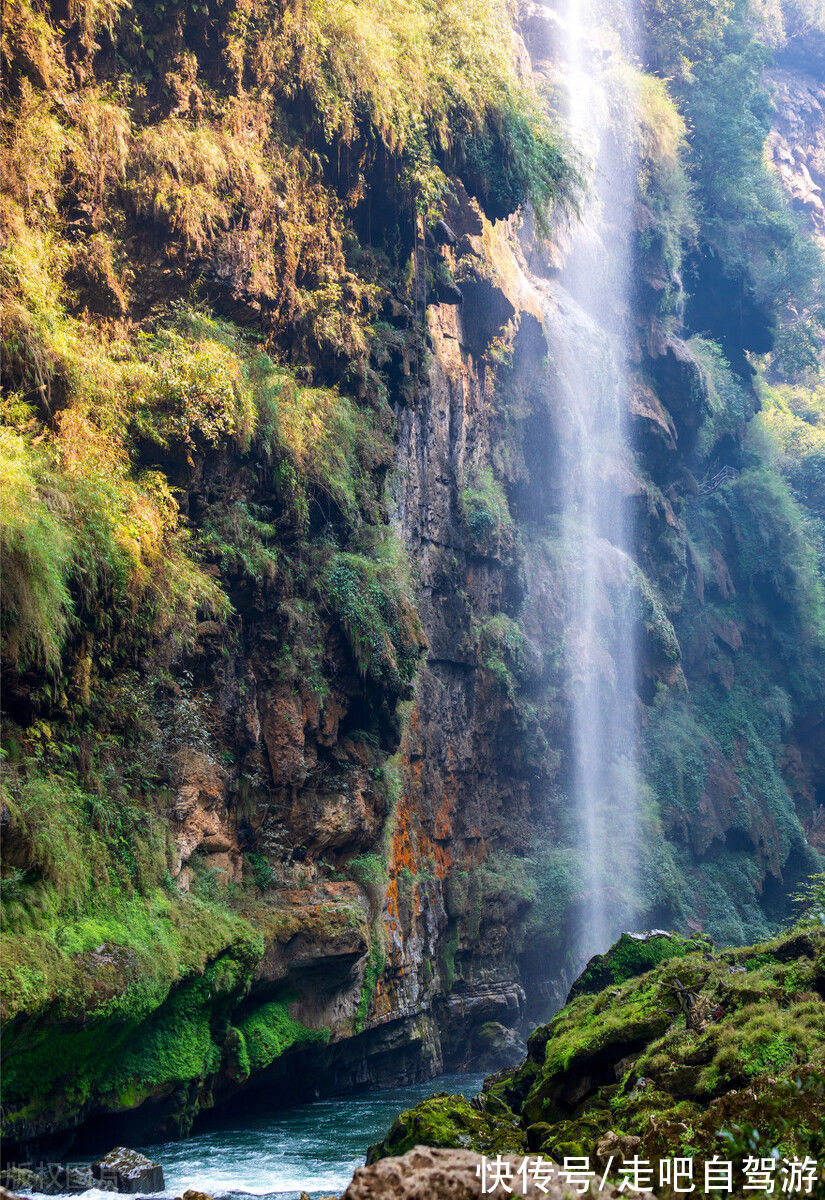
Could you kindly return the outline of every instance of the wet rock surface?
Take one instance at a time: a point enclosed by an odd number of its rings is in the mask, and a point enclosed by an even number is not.
[[[114,1181],[117,1192],[136,1194],[141,1193],[156,1193],[164,1190],[164,1179],[162,1165],[153,1162],[144,1155],[124,1147],[117,1147],[93,1164],[93,1173],[97,1179]]]

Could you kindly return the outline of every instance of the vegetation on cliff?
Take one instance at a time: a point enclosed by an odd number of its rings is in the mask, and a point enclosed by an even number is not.
[[[532,203],[540,221],[570,194],[576,176],[530,85],[515,70],[504,3],[285,3],[178,5],[80,3],[63,18],[53,6],[14,0],[3,20],[3,423],[1,432],[4,702],[3,901],[5,1136],[26,1140],[98,1112],[121,1112],[155,1100],[169,1128],[186,1129],[219,1078],[229,1090],[289,1050],[329,1036],[294,1015],[301,997],[285,986],[253,987],[266,955],[289,941],[266,901],[278,887],[333,879],[339,890],[361,886],[357,863],[372,851],[383,861],[396,790],[387,764],[424,645],[413,573],[387,515],[385,480],[393,460],[394,408],[415,399],[425,362],[418,250],[449,189],[464,186],[493,217]],[[279,729],[293,730],[295,705],[322,727],[317,787],[360,800],[367,815],[344,836],[289,831],[272,791],[285,783]],[[307,936],[345,946],[357,970],[350,1022],[361,1027],[383,964],[382,888],[364,890],[373,945],[362,945],[367,918],[345,889],[301,910]],[[231,821],[215,829],[215,806],[232,807]],[[328,752],[345,717],[338,760]]]
[[[688,129],[684,154],[694,226],[683,245],[684,316],[692,361],[680,367],[692,401],[681,406],[676,374],[654,359],[650,373],[673,416],[686,463],[697,481],[699,495],[669,493],[684,533],[642,562],[679,642],[679,661],[688,689],[658,686],[645,734],[645,769],[669,842],[676,843],[692,894],[660,894],[651,912],[683,914],[689,907],[707,930],[724,943],[768,935],[784,903],[765,878],[776,873],[770,861],[783,861],[784,886],[817,867],[818,858],[805,841],[811,809],[784,768],[788,745],[822,703],[825,616],[820,531],[809,510],[816,475],[815,416],[810,437],[792,439],[781,396],[813,397],[821,395],[823,267],[820,251],[783,195],[763,156],[774,105],[762,73],[771,56],[752,8],[745,3],[672,5],[652,0],[643,9],[651,69],[663,76]],[[702,829],[701,804],[712,793],[723,830]],[[758,370],[786,383],[754,381]],[[669,475],[653,471],[653,481],[667,488]],[[709,484],[726,467],[728,480]],[[753,352],[768,355],[757,369]],[[775,436],[783,443],[779,454],[771,447]]]
[[[772,329],[785,306],[792,303],[798,313],[816,293],[812,281],[821,279],[821,261],[783,197],[778,182],[765,167],[762,150],[771,124],[772,104],[761,75],[771,56],[753,32],[753,13],[747,0],[726,4],[701,1],[675,7],[664,0],[646,0],[644,13],[650,60],[655,70],[667,77],[690,129],[689,171],[695,190],[700,250],[691,267],[688,320],[701,322],[699,328],[709,328],[712,321],[729,356],[748,348],[763,353],[773,347]],[[735,316],[722,310],[723,296],[738,295],[741,309]],[[814,340],[821,329],[817,315],[812,313],[808,336]]]

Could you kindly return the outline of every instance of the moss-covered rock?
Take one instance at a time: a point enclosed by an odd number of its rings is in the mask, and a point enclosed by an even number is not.
[[[592,994],[581,994],[531,1038],[532,1078],[524,1079],[525,1069],[497,1080],[490,1089],[502,1097],[524,1094],[520,1109],[521,1124],[533,1127],[531,1142],[544,1138],[536,1148],[554,1156],[592,1152],[606,1133],[640,1138],[640,1153],[651,1155],[719,1149],[719,1136],[727,1129],[734,1138],[749,1126],[787,1153],[813,1153],[825,1128],[822,1079],[825,1074],[825,930],[810,928],[753,947],[714,953],[704,941],[664,960],[647,973]],[[792,1120],[797,1095],[805,1118]]]
[[[504,1102],[496,1097],[484,1095],[470,1102],[462,1096],[439,1093],[398,1116],[383,1141],[369,1149],[368,1163],[385,1157],[402,1155],[417,1145],[451,1148],[472,1149],[484,1154],[515,1153],[523,1151],[526,1145],[525,1133],[519,1126],[515,1115]]]
[[[699,937],[690,939],[662,930],[653,930],[643,933],[625,932],[605,954],[594,956],[573,985],[568,996],[568,1002],[583,994],[594,994],[613,984],[618,984],[648,971],[660,962],[705,948],[712,948],[708,939]]]

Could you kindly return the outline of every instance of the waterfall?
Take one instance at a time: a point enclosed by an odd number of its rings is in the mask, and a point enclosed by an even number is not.
[[[569,230],[560,277],[546,288],[553,377],[558,397],[562,509],[560,528],[565,547],[568,624],[566,654],[572,693],[571,759],[568,786],[574,812],[573,833],[581,864],[579,921],[574,950],[579,962],[604,949],[635,915],[639,790],[637,778],[634,623],[635,569],[631,556],[633,471],[628,436],[629,355],[631,344],[631,253],[636,183],[634,73],[629,69],[634,23],[629,7],[607,0],[564,0],[557,14],[560,30],[560,105],[589,183],[580,218]]]

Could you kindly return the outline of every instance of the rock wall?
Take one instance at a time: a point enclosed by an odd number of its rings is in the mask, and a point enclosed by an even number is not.
[[[774,90],[776,112],[768,150],[777,173],[795,208],[805,219],[821,247],[825,238],[825,100],[822,77],[825,60],[825,38],[814,30],[798,30],[791,24],[776,52],[774,64],[767,76]]]

